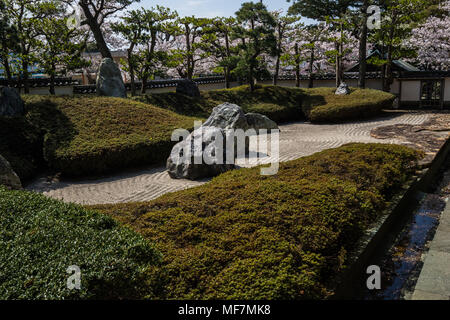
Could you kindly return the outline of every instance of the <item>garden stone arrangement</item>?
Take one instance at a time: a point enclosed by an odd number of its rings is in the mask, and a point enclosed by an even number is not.
[[[0,116],[20,116],[24,114],[24,103],[16,89],[7,87],[0,87]]]
[[[100,66],[96,81],[97,94],[101,96],[120,97],[125,98],[127,95],[125,86],[123,82],[122,76],[120,70],[113,60],[109,58],[104,58]]]
[[[348,95],[350,94],[350,90],[348,86],[345,82],[341,82],[340,86],[337,89],[335,93],[337,95]]]
[[[4,157],[0,155],[0,185],[4,185],[8,188],[18,190],[18,189],[22,189],[22,185],[20,180],[19,178],[12,168],[10,164]]]
[[[278,129],[277,124],[265,116],[254,113],[245,114],[241,107],[230,103],[224,103],[214,108],[210,116],[201,127],[195,130],[183,141],[175,145],[167,161],[166,167],[171,178],[180,179],[189,179],[193,180],[215,176],[224,172],[235,168],[234,163],[227,163],[227,152],[226,148],[229,137],[229,130],[235,130],[240,129],[244,131],[251,129],[257,130],[264,129]],[[222,163],[205,163],[204,158],[199,161],[195,161],[195,156],[199,154],[203,155],[203,150],[222,150]],[[245,138],[245,152],[247,153],[249,149],[249,139]],[[190,155],[189,159],[183,158],[185,150],[190,150]],[[237,155],[237,146],[235,142],[234,147],[234,157],[233,162]],[[197,145],[193,142],[199,139],[203,142]],[[220,135],[222,138],[217,141],[217,139]]]
[[[202,126],[189,135],[187,139],[175,145],[167,162],[167,170],[171,178],[182,179],[189,179],[194,180],[214,176],[235,168],[234,164],[218,163],[212,163],[208,164],[203,161],[202,157],[199,164],[195,162],[195,155],[203,156],[203,150],[210,149],[219,150],[223,150],[222,159],[226,159],[226,149],[216,140],[218,136],[221,136],[223,144],[226,144],[226,133],[224,129],[210,126]],[[191,155],[187,161],[183,161],[183,150],[190,150]],[[194,143],[197,139],[201,140],[201,146]]]
[[[176,89],[176,92],[180,94],[186,95],[192,97],[200,97],[200,92],[197,83],[191,80],[187,79],[183,79],[178,82]]]

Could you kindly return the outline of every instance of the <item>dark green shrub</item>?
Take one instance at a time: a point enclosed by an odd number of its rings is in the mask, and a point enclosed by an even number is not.
[[[414,172],[417,159],[421,156],[415,151],[404,146],[376,144],[351,144],[335,149],[327,150],[310,156],[280,164],[280,170],[276,176],[260,176],[260,168],[242,169],[228,172],[217,177],[203,186],[165,195],[150,202],[95,206],[94,208],[131,227],[153,242],[164,255],[164,263],[158,274],[164,281],[166,291],[159,298],[190,299],[319,299],[326,298],[333,294],[332,283],[338,273],[346,267],[348,256],[362,234],[381,214],[392,197]]]
[[[49,199],[42,195],[21,191],[9,191],[0,186],[0,299],[108,299],[141,298],[152,293],[152,288],[158,286],[148,280],[147,272],[160,261],[160,254],[140,236],[128,229],[118,226],[116,222],[110,218],[85,209],[80,206]],[[78,265],[81,270],[81,290],[71,290],[67,289],[67,278],[71,275],[65,272],[70,265]]]
[[[42,134],[39,129],[25,118],[21,117],[0,117],[0,154],[4,156],[11,164],[11,165],[22,181],[32,178],[36,174],[38,169],[43,166],[42,145]]]
[[[257,90],[251,92],[248,86],[242,86],[229,89],[214,90],[201,92],[201,97],[197,98],[193,98],[178,94],[174,92],[150,94],[143,96],[132,97],[134,100],[141,101],[182,114],[202,118],[207,118],[210,114],[213,108],[222,103],[227,102],[233,103],[239,105],[246,112],[255,112],[263,114],[267,116],[275,122],[280,123],[304,119],[304,116],[301,109],[301,105],[304,94],[302,90],[291,88],[264,85],[262,86],[257,86]]]
[[[308,96],[305,100],[302,107],[304,112],[311,122],[343,122],[353,120],[361,120],[380,115],[383,109],[390,109],[396,97],[392,94],[377,90],[367,89],[351,89],[351,94],[339,96],[334,94],[335,88],[315,88],[313,89],[305,89]]]

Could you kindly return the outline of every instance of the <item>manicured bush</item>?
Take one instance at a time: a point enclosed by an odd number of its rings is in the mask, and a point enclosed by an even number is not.
[[[27,116],[33,124],[45,132],[43,151],[44,157],[49,167],[64,174],[73,176],[104,173],[110,171],[137,165],[159,163],[166,160],[174,143],[171,139],[172,131],[178,128],[184,128],[189,129],[193,127],[195,119],[184,116],[159,108],[127,99],[99,97],[58,97],[26,96],[25,101],[29,111]]]
[[[143,96],[132,97],[134,100],[141,101],[182,114],[202,118],[207,118],[210,114],[213,108],[222,103],[227,102],[234,103],[242,107],[245,112],[255,112],[263,114],[278,123],[304,119],[304,115],[301,108],[304,92],[299,89],[264,85],[259,85],[254,92],[250,91],[248,86],[241,86],[229,89],[206,91],[201,92],[201,97],[197,98],[193,98],[178,94],[174,92],[150,94]]]
[[[21,117],[0,117],[0,154],[4,156],[11,164],[11,165],[22,181],[32,178],[43,165],[42,142],[43,137],[40,130],[25,118]]]
[[[147,241],[137,234],[123,227],[118,226],[116,222],[110,218],[73,204],[65,204],[59,201],[48,199],[42,195],[21,191],[9,191],[0,186],[0,299],[108,299],[141,298],[152,294],[152,288],[157,288],[157,283],[151,283],[147,275],[155,265],[160,264],[161,256]],[[68,290],[67,279],[72,274],[66,273],[68,266],[79,265],[81,273],[81,290]]]
[[[350,95],[334,95],[335,88],[314,88],[305,90],[308,97],[304,99],[302,107],[303,111],[311,122],[343,122],[353,120],[361,120],[375,116],[380,115],[383,109],[390,109],[396,97],[392,94],[377,90],[367,89],[356,89],[352,88]]]
[[[163,265],[158,272],[166,288],[158,298],[183,299],[320,299],[330,297],[333,293],[333,280],[347,265],[348,256],[362,234],[381,214],[392,197],[414,172],[416,162],[422,155],[407,147],[396,145],[370,144],[351,144],[280,164],[279,174],[272,176],[261,176],[259,167],[231,171],[217,177],[203,186],[165,195],[151,202],[96,206],[92,208],[113,217],[122,223],[131,227],[153,242],[163,255]]]

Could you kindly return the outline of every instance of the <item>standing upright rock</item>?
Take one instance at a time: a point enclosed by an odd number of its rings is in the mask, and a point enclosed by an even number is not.
[[[9,188],[11,189],[15,189],[17,190],[22,189],[21,181],[17,175],[13,170],[9,162],[4,158],[0,155],[0,185],[4,185]]]
[[[346,95],[350,94],[350,90],[348,86],[345,82],[341,82],[341,83],[337,89],[335,93],[337,95]]]
[[[104,96],[116,97],[120,97],[125,98],[127,94],[120,70],[111,58],[104,58],[101,63],[97,75],[96,83],[97,95]]]
[[[4,87],[0,87],[0,116],[19,116],[24,114],[25,110],[23,101],[20,96],[18,91],[14,88]]]
[[[179,81],[177,85],[176,92],[177,93],[185,95],[192,97],[200,97],[200,92],[197,83],[191,80],[187,79],[184,79]]]

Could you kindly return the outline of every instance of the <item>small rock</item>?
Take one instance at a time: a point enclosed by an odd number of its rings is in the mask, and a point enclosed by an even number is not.
[[[346,95],[350,94],[350,90],[348,86],[345,82],[341,82],[341,83],[337,89],[335,93],[337,95]]]
[[[20,95],[17,89],[8,87],[0,87],[0,116],[22,116],[25,112],[24,103],[20,96]]]
[[[187,79],[183,79],[178,82],[176,89],[176,93],[182,94],[185,95],[192,97],[200,97],[200,92],[197,83],[191,80]]]
[[[96,83],[97,95],[104,96],[116,97],[120,97],[125,98],[127,94],[120,70],[113,60],[109,58],[104,58],[101,63],[99,69],[97,76]]]
[[[5,158],[0,155],[0,185],[4,185],[9,188],[14,190],[18,190],[22,189],[22,185],[20,180],[19,178],[12,168],[10,164]]]

